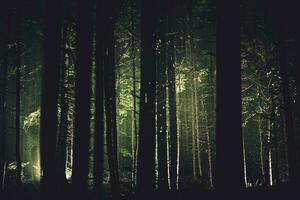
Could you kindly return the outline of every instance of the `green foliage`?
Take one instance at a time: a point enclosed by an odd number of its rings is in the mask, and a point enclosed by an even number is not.
[[[125,157],[132,158],[132,154],[130,153],[128,149],[124,148],[120,148],[119,152],[121,156],[125,158]]]
[[[37,126],[39,126],[40,118],[40,108],[37,109],[37,110],[31,113],[27,116],[25,118],[23,122],[23,128],[26,132],[27,131],[32,127]]]

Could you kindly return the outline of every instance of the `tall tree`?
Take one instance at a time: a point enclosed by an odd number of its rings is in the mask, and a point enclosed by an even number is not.
[[[146,0],[141,2],[141,79],[140,102],[140,112],[139,123],[140,125],[138,141],[137,170],[137,194],[147,197],[155,190],[155,104],[156,76],[156,53],[155,51],[156,47],[155,43],[156,39],[155,35],[156,19],[156,8],[157,0]]]
[[[8,46],[9,24],[9,13],[10,15],[8,8],[4,8],[3,11],[1,8],[1,24],[5,24],[2,26],[0,30],[1,38],[3,38],[0,43],[1,47],[1,54],[3,55],[0,61],[0,94],[0,147],[0,194],[4,187],[5,174],[6,162],[6,137],[7,133],[6,118],[6,107],[7,85],[7,80],[8,58]]]
[[[42,80],[41,114],[40,125],[40,134],[41,156],[42,182],[42,189],[45,194],[45,198],[50,199],[53,197],[54,193],[56,179],[55,177],[56,161],[55,157],[56,151],[57,125],[58,120],[57,115],[58,110],[57,108],[59,85],[59,81],[61,53],[60,54],[61,46],[61,0],[47,0],[45,3],[46,7],[45,20],[46,25],[45,34],[45,45],[44,62]],[[54,11],[56,14],[52,15]]]
[[[15,150],[16,154],[17,174],[17,184],[21,186],[22,181],[21,180],[21,172],[22,168],[21,165],[20,146],[21,143],[20,138],[20,90],[21,72],[20,74],[21,62],[21,28],[22,24],[21,19],[21,7],[20,3],[18,3],[17,8],[17,37],[16,42],[17,40],[16,62],[17,60],[16,67],[16,97],[15,101],[16,105],[16,116],[15,123],[16,135],[16,139]]]
[[[169,109],[170,131],[170,158],[171,162],[170,167],[170,184],[172,190],[177,190],[178,178],[178,141],[177,126],[176,103],[176,92],[175,69],[175,29],[174,25],[175,21],[175,11],[176,1],[167,0],[168,9],[167,13],[168,17],[167,16],[168,22],[168,32],[169,38],[168,36],[167,55],[167,65],[168,83]]]
[[[94,151],[94,191],[96,197],[102,195],[103,170],[104,152],[104,104],[104,67],[103,63],[104,59],[104,26],[103,21],[104,13],[104,5],[103,0],[97,0],[96,5],[96,16],[97,20],[96,27],[96,96],[95,109],[96,107],[95,116],[95,128]]]
[[[75,194],[86,194],[88,189],[87,180],[88,173],[89,153],[89,145],[90,123],[90,108],[91,86],[91,76],[92,54],[92,32],[93,26],[92,21],[93,1],[77,0],[78,17],[76,33],[77,33],[76,42],[77,46],[76,53],[76,57],[75,72],[76,76],[75,85],[75,111],[74,134],[74,147],[72,182]]]
[[[166,48],[167,44],[166,43],[166,34],[167,32],[166,27],[167,23],[166,8],[167,6],[166,1],[162,1],[160,8],[158,27],[157,34],[158,32],[158,48],[156,61],[157,65],[157,89],[156,93],[157,97],[157,155],[158,159],[157,163],[158,167],[158,189],[161,191],[167,191],[169,187],[168,184],[168,175],[167,154],[167,104],[166,106],[167,98],[167,69],[166,65],[167,65],[166,54],[167,56]]]
[[[66,56],[67,40],[68,22],[64,20],[64,22],[62,25],[62,53],[60,77],[60,110],[61,108],[60,115],[59,132],[57,144],[57,174],[58,182],[60,185],[62,189],[63,187],[66,183],[66,173],[65,175],[66,167],[66,148],[67,144],[68,118],[68,104],[66,96],[66,73],[67,73]]]
[[[116,82],[115,59],[115,36],[114,38],[115,23],[119,9],[120,4],[120,0],[114,0],[107,3],[106,6],[104,15],[105,21],[103,26],[107,28],[104,34],[104,89],[105,100],[106,132],[107,145],[108,159],[109,168],[110,176],[110,182],[112,190],[112,199],[118,199],[120,195],[119,169],[118,164],[118,150],[116,112]]]
[[[287,12],[286,6],[282,7],[283,6],[276,1],[276,8],[275,12],[277,17],[278,23],[278,39],[279,61],[279,65],[280,65],[279,69],[281,77],[282,99],[284,115],[284,120],[285,126],[284,124],[287,139],[288,149],[288,168],[289,180],[293,186],[296,182],[297,167],[296,169],[296,144],[294,128],[294,122],[292,110],[292,101],[290,96],[290,92],[288,74],[287,50],[286,44],[287,34],[287,19],[285,15],[282,14]],[[283,8],[283,13],[282,12]]]
[[[132,100],[133,105],[132,114],[132,134],[131,138],[132,142],[131,146],[132,148],[132,187],[134,190],[136,183],[136,161],[137,141],[137,114],[137,96],[136,98],[137,92],[136,64],[136,57],[135,42],[135,38],[133,34],[131,36],[131,44],[132,64],[132,87],[133,89],[132,94],[133,102]],[[135,26],[134,9],[135,5],[134,0],[132,0],[131,11],[131,31],[134,32],[135,30]]]
[[[244,186],[243,173],[243,154],[241,126],[241,82],[240,59],[240,0],[235,0],[228,4],[228,2],[224,0],[219,0],[217,3],[217,73],[216,78],[217,82],[216,105],[216,185],[216,189],[222,192],[229,194],[234,190],[236,195]],[[229,179],[231,184],[228,184]]]

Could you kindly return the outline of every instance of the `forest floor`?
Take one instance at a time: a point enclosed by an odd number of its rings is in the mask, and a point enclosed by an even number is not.
[[[172,192],[155,192],[153,195],[145,197],[143,199],[135,197],[130,191],[126,191],[122,196],[120,200],[166,200],[170,199],[175,200],[191,200],[200,198],[204,200],[216,199],[217,200],[237,199],[246,200],[269,199],[284,199],[288,200],[300,195],[300,189],[296,190],[292,190],[290,186],[285,184],[271,187],[258,187],[245,189],[244,191],[233,191],[233,194],[221,194],[215,191],[205,189],[201,189],[200,185],[194,184],[184,188],[178,191]],[[0,195],[0,200],[42,200],[44,199],[41,195],[37,184],[24,184],[21,189],[11,188],[4,193]],[[68,200],[66,199],[79,200],[94,200],[98,199],[105,200],[113,200],[107,197],[110,196],[106,194],[106,197],[101,198],[97,197],[93,197],[91,193],[84,197],[80,198],[72,195],[72,191],[70,185],[68,185],[65,190],[60,192],[55,200],[61,199]]]

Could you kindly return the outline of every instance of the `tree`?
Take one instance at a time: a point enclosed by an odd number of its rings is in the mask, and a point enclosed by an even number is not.
[[[115,22],[119,8],[120,0],[113,0],[107,4],[107,7],[105,8],[104,19],[105,17],[104,27],[106,27],[106,31],[104,33],[104,87],[105,103],[106,125],[106,132],[108,159],[109,168],[110,176],[110,182],[112,190],[113,199],[118,199],[120,195],[119,171],[118,162],[118,148],[117,133],[116,110],[116,89],[115,54],[115,37],[114,39]]]
[[[157,149],[158,159],[157,163],[158,167],[158,189],[162,191],[166,191],[169,189],[168,180],[168,176],[167,153],[167,104],[166,106],[167,98],[167,89],[166,91],[167,85],[167,52],[166,45],[167,47],[166,39],[167,29],[166,31],[167,21],[166,8],[167,6],[166,1],[162,1],[160,8],[158,27],[157,33],[158,35],[158,45],[157,43],[159,49],[156,56],[157,70],[157,89],[156,93],[157,97]]]
[[[156,39],[155,35],[156,19],[156,0],[146,0],[141,2],[141,79],[140,102],[140,113],[139,122],[140,126],[138,140],[137,171],[137,186],[136,191],[138,196],[149,197],[146,195],[151,195],[155,188],[155,101],[156,97],[155,93],[156,87],[156,66],[155,51],[156,47],[155,43]]]
[[[216,189],[222,192],[229,194],[233,191],[239,191],[244,187],[243,174],[243,160],[242,151],[243,153],[241,126],[241,83],[240,60],[240,4],[239,0],[234,1],[230,4],[223,0],[217,1],[217,73],[216,77],[217,83],[216,106],[216,185]],[[229,179],[231,184],[228,184]],[[230,118],[228,117],[230,112]]]
[[[18,3],[17,10],[17,43],[16,62],[17,60],[16,67],[16,103],[16,118],[15,122],[16,136],[16,144],[15,149],[16,153],[17,173],[17,183],[19,186],[22,184],[21,175],[22,166],[21,168],[20,146],[20,85],[21,73],[20,75],[21,61],[21,27],[22,23],[21,18],[21,9],[19,4]]]
[[[55,183],[56,179],[56,161],[55,157],[56,153],[57,124],[58,121],[57,116],[58,108],[57,108],[59,85],[59,80],[61,53],[60,54],[61,44],[61,1],[57,0],[48,0],[45,2],[47,7],[45,15],[46,16],[45,43],[44,62],[42,80],[41,114],[40,123],[40,134],[41,156],[42,182],[41,186],[46,198],[49,199],[54,196]],[[54,10],[56,14],[53,15]]]
[[[7,79],[8,57],[8,46],[9,24],[9,17],[10,13],[8,8],[4,8],[6,9],[1,10],[1,22],[6,26],[2,26],[0,30],[1,38],[3,38],[2,42],[0,43],[1,47],[1,52],[3,56],[1,60],[0,61],[0,68],[0,93],[1,91],[0,100],[0,134],[0,142],[1,140],[0,147],[0,191],[4,190],[4,185],[6,165],[6,137],[7,133],[6,118],[6,107],[7,85]]]
[[[279,65],[280,65],[279,69],[282,80],[281,81],[282,95],[282,99],[284,115],[285,130],[287,139],[288,149],[288,168],[289,180],[292,186],[296,185],[297,172],[296,163],[297,158],[296,151],[297,151],[296,146],[296,141],[294,129],[294,123],[292,109],[292,104],[290,94],[288,75],[287,51],[286,42],[287,20],[286,16],[282,15],[281,10],[287,11],[286,6],[282,7],[277,1],[275,4],[275,11],[278,22],[278,39],[279,61]]]
[[[103,27],[104,27],[103,21],[104,13],[104,4],[102,0],[98,0],[96,3],[96,16],[97,20],[96,27],[96,97],[95,108],[96,106],[95,115],[95,128],[94,151],[94,188],[95,196],[99,196],[103,194],[102,192],[103,172],[104,150],[103,146],[104,144],[104,73],[104,68],[103,64],[104,54],[104,31]]]
[[[174,31],[175,31],[174,25],[175,19],[175,8],[176,4],[172,1],[168,1],[168,30],[169,38],[167,48],[167,67],[168,81],[169,103],[170,137],[170,158],[171,162],[170,169],[170,184],[172,190],[177,190],[178,178],[178,141],[177,126],[176,103],[176,90],[175,83],[176,85],[175,76],[175,35]]]
[[[92,32],[93,28],[92,19],[93,2],[91,1],[77,0],[78,18],[76,31],[77,35],[76,42],[77,46],[76,53],[76,58],[75,71],[76,75],[75,86],[75,110],[74,133],[74,145],[73,168],[72,181],[75,194],[84,195],[88,191],[87,178],[88,174],[89,152],[90,117],[90,108],[91,86],[91,76],[92,54]]]
[[[61,57],[62,57],[61,63],[60,80],[60,116],[59,131],[57,145],[57,171],[58,181],[61,187],[65,186],[67,180],[66,179],[66,173],[65,175],[66,167],[66,154],[67,142],[68,120],[68,104],[66,96],[66,89],[67,91],[66,84],[66,77],[67,69],[66,60],[67,36],[68,22],[64,21],[62,25],[62,53]]]

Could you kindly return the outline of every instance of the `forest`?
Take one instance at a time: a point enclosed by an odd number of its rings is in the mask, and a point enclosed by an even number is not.
[[[0,199],[49,200],[56,199],[105,200],[184,199],[243,199],[283,197],[288,198],[300,192],[300,38],[299,13],[296,0],[188,0],[10,0],[3,2],[0,8]]]

